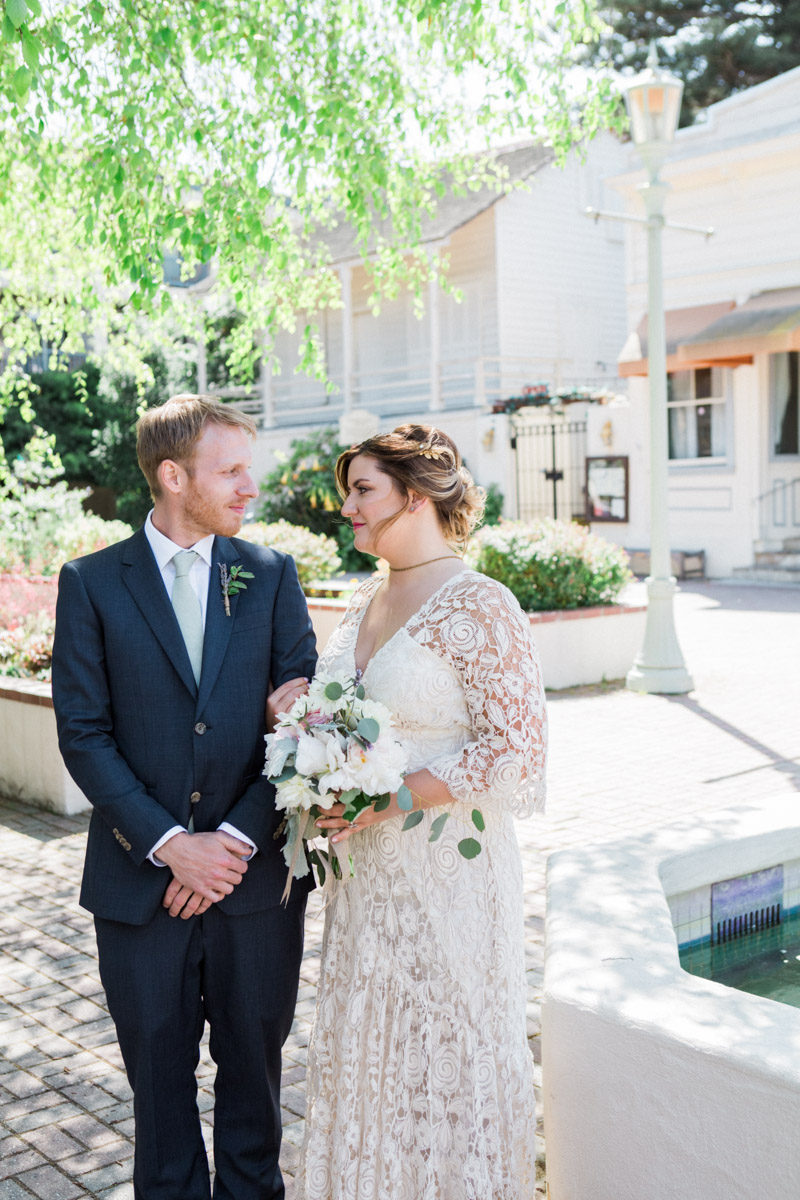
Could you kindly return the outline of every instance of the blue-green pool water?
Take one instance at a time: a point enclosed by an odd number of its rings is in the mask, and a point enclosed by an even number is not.
[[[800,911],[796,911],[783,918],[781,925],[750,934],[720,945],[702,944],[680,950],[680,965],[689,972],[734,988],[800,1008]]]

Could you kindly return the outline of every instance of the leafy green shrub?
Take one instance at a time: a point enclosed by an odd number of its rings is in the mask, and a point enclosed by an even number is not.
[[[37,429],[52,436],[67,485],[109,488],[116,499],[116,515],[130,524],[142,523],[151,505],[148,487],[137,463],[135,427],[140,411],[163,403],[171,391],[187,390],[176,366],[171,370],[162,354],[152,353],[143,359],[143,371],[152,382],[141,387],[132,373],[100,372],[97,366],[88,362],[78,370],[50,370],[31,375],[32,392],[28,400],[14,400],[4,412],[0,437],[8,461],[25,452],[25,447]]]
[[[481,523],[481,527],[486,526],[496,525],[502,520],[502,512],[504,501],[504,495],[496,483],[490,483],[485,490],[486,494],[484,511]]]
[[[289,554],[294,558],[300,582],[303,586],[329,578],[341,569],[341,561],[335,540],[322,533],[315,533],[308,529],[284,520],[279,520],[271,523],[260,521],[249,523],[243,526],[239,536],[258,545],[269,546]]]
[[[92,514],[85,513],[82,504],[87,490],[71,489],[61,477],[61,463],[53,448],[54,438],[37,433],[9,465],[4,456],[0,460],[0,572],[36,575],[55,575],[64,562],[116,542],[131,533],[130,527],[118,521],[107,522]]]
[[[277,466],[260,483],[264,499],[258,513],[259,518],[268,522],[283,520],[336,540],[344,571],[372,571],[374,559],[358,552],[353,545],[352,527],[340,514],[341,500],[335,487],[334,470],[337,458],[344,448],[338,441],[338,431],[332,427],[310,432],[307,438],[293,440],[289,454],[277,453]]]
[[[632,579],[625,551],[576,524],[549,519],[543,519],[527,524],[505,521],[495,526],[484,526],[473,537],[467,550],[467,559],[471,566],[506,585],[516,597],[524,610],[529,612],[580,608],[614,603],[623,587]]]

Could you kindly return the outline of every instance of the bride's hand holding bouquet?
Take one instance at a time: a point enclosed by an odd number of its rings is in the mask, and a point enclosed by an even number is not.
[[[284,899],[288,896],[292,879],[307,875],[311,859],[323,883],[327,869],[341,876],[339,859],[316,847],[306,849],[305,842],[319,834],[318,822],[328,813],[340,827],[351,824],[368,809],[380,814],[394,804],[407,813],[413,808],[413,797],[403,781],[406,754],[393,734],[391,712],[383,705],[367,698],[363,685],[354,678],[341,675],[317,675],[305,694],[297,695],[288,712],[276,714],[273,732],[266,735],[267,751],[264,772],[276,786],[276,808],[286,813],[278,831],[287,833],[283,851],[289,870]]]

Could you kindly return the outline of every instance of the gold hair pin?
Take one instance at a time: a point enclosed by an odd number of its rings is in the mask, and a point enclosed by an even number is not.
[[[441,459],[446,453],[445,449],[432,446],[428,446],[419,450],[418,453],[427,459],[437,461]]]

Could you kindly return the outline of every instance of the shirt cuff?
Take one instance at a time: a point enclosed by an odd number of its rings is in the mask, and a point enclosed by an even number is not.
[[[227,833],[245,843],[251,847],[251,852],[248,856],[244,857],[242,861],[250,861],[258,851],[257,845],[248,837],[228,822],[222,822],[218,828],[218,831],[222,831]]]
[[[179,833],[188,831],[184,827],[177,825],[169,829],[157,842],[151,849],[147,856],[148,860],[155,866],[161,868],[165,867],[167,864],[157,859],[155,856],[159,848],[174,836]]]

